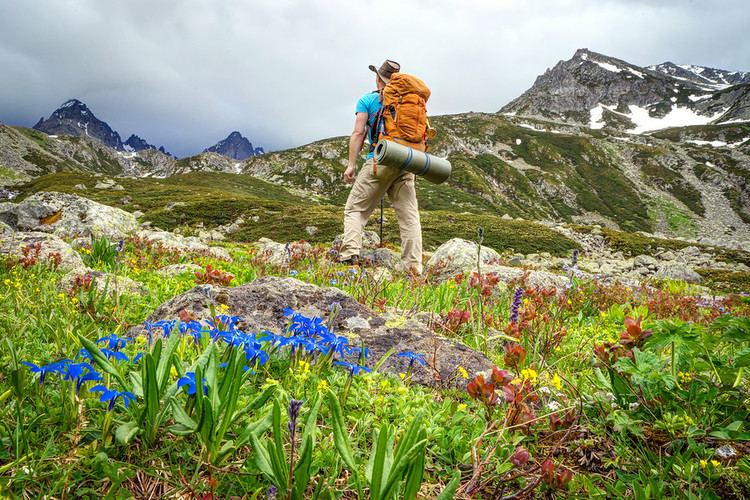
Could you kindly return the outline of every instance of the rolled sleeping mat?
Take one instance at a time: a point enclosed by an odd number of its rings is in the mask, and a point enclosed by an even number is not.
[[[440,184],[449,178],[452,169],[451,164],[447,159],[442,158],[410,148],[392,141],[382,140],[378,142],[375,151],[375,156],[378,164],[395,167],[401,170],[410,172],[423,177],[427,180],[436,184]]]

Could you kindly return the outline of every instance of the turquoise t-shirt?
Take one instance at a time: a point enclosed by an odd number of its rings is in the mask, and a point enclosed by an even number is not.
[[[381,106],[379,92],[375,91],[366,94],[357,101],[355,113],[363,112],[368,113],[368,125],[367,136],[369,139],[369,133],[374,123],[376,115]],[[369,159],[374,156],[374,152],[370,151],[367,157]]]

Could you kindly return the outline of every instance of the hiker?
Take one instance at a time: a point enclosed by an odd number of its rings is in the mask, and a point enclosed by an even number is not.
[[[383,91],[393,75],[400,71],[400,64],[391,60],[387,60],[377,69],[372,64],[368,68],[374,72],[378,90],[366,94],[360,98],[356,105],[354,130],[350,138],[348,164],[343,176],[345,182],[353,184],[344,209],[344,234],[339,256],[341,262],[350,265],[358,264],[362,241],[363,229],[370,215],[386,193],[396,214],[400,230],[402,258],[406,270],[422,274],[422,241],[421,226],[415,187],[415,175],[397,168],[376,164],[374,160],[374,152],[378,139],[376,117],[381,107]],[[370,139],[370,149],[363,167],[356,175],[356,164],[366,137]]]

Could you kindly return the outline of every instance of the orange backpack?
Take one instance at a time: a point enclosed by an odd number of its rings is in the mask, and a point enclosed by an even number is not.
[[[376,130],[378,130],[378,140],[382,138],[422,151],[426,151],[428,139],[434,136],[434,132],[430,129],[427,117],[426,103],[431,94],[430,90],[420,78],[399,72],[392,75],[382,94],[382,106],[376,121]]]

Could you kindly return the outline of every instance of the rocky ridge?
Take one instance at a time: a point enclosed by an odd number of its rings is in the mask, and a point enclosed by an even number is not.
[[[595,129],[606,127],[632,131],[639,133],[675,126],[699,125],[737,120],[750,120],[750,74],[698,67],[680,67],[670,63],[643,68],[619,59],[580,48],[571,59],[559,63],[538,77],[531,88],[502,108],[499,112],[528,116],[537,116],[584,124]]]

